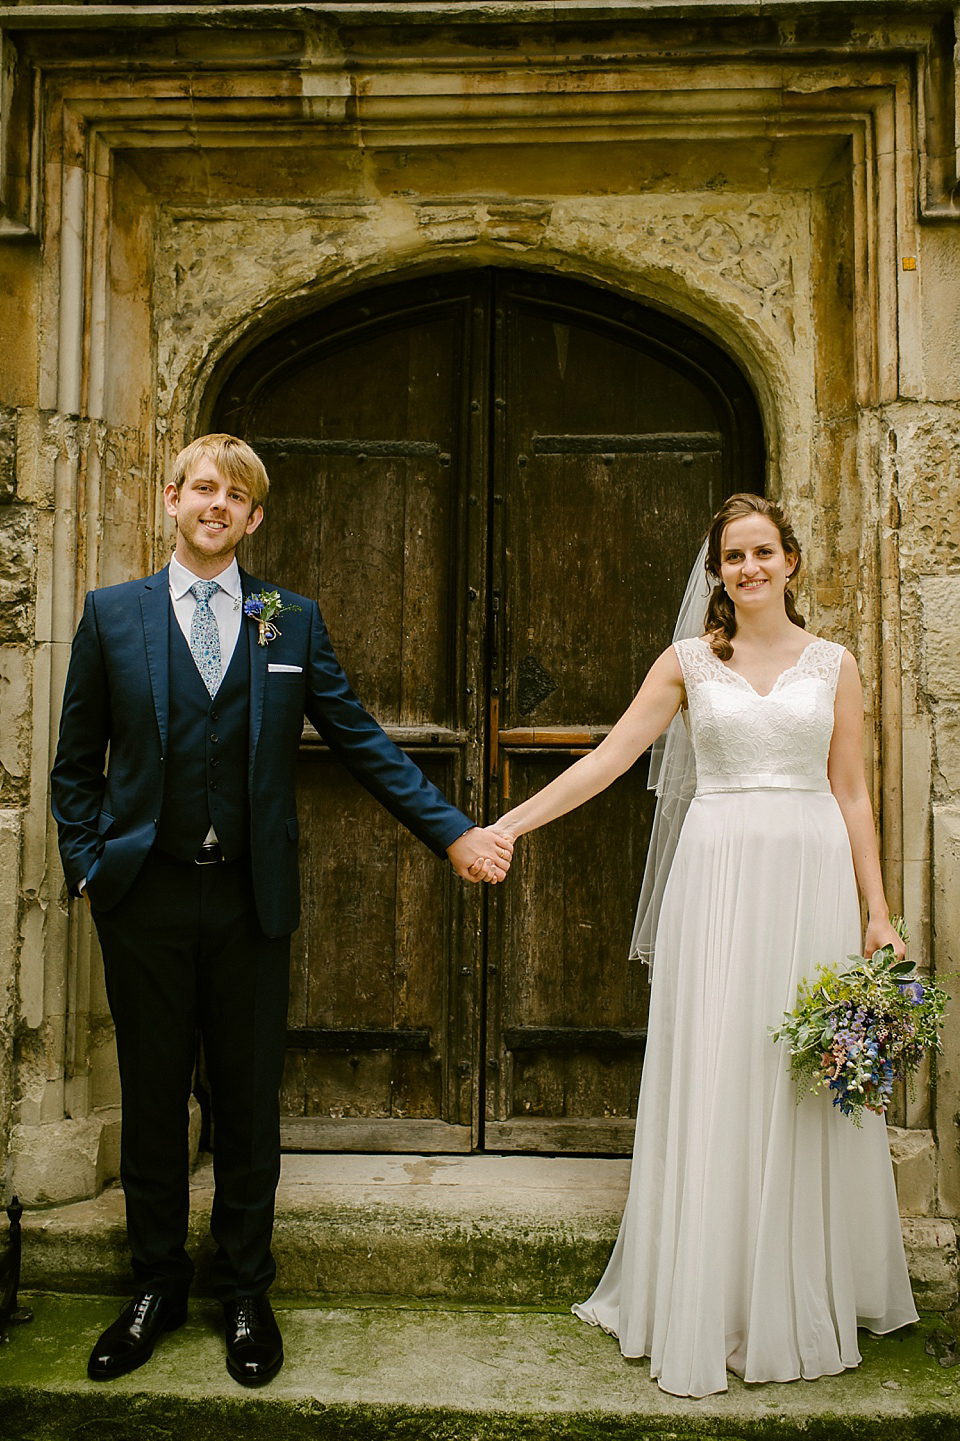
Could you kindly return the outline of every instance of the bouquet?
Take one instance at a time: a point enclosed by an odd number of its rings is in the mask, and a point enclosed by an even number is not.
[[[773,1038],[789,1044],[791,1073],[798,1085],[798,1101],[806,1094],[829,1088],[834,1104],[859,1127],[864,1109],[883,1115],[891,1096],[895,1075],[911,1081],[926,1051],[940,1051],[940,1034],[947,996],[935,983],[919,975],[912,960],[897,960],[892,944],[867,957],[848,956],[851,966],[847,971],[819,965],[815,978],[800,982],[795,1011],[785,1013],[782,1025],[769,1028]],[[906,939],[902,918],[893,919],[899,934]]]

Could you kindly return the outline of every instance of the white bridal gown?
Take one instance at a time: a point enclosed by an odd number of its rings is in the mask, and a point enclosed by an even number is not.
[[[767,1033],[796,1002],[797,983],[821,962],[835,964],[861,949],[860,917],[849,840],[825,776],[842,646],[815,638],[765,697],[717,659],[703,639],[676,642],[685,684],[699,785],[683,826],[661,909],[629,1195],[618,1240],[596,1293],[574,1313],[616,1335],[625,1357],[650,1356],[652,1375],[667,1392],[697,1397],[726,1389],[727,1367],[749,1381],[780,1381],[834,1374],[858,1364],[857,1325],[882,1334],[916,1319],[901,1239],[884,1119],[866,1112],[860,1130],[822,1094],[797,1101],[785,1047]]]

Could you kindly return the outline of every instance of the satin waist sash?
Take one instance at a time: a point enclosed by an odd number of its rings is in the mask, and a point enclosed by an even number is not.
[[[747,790],[784,790],[829,792],[830,786],[826,776],[797,775],[769,773],[756,773],[720,776],[698,776],[696,795]]]

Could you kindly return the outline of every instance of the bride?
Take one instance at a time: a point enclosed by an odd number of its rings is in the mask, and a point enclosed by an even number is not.
[[[884,1118],[867,1112],[859,1130],[821,1093],[798,1102],[784,1049],[767,1033],[795,1003],[798,982],[821,962],[834,964],[862,948],[858,885],[866,907],[865,955],[890,943],[901,956],[904,946],[890,925],[862,756],[862,691],[854,657],[841,646],[808,634],[790,592],[801,565],[800,545],[781,509],[760,496],[739,493],[727,499],[708,531],[705,568],[713,581],[703,635],[677,642],[656,660],[629,708],[599,747],[496,823],[499,830],[517,838],[584,803],[624,773],[683,709],[695,753],[697,782],[659,905],[649,1022],[629,1195],[615,1250],[594,1295],[573,1311],[618,1337],[624,1356],[646,1356],[662,1390],[694,1398],[726,1389],[727,1368],[749,1381],[780,1381],[834,1374],[858,1364],[857,1325],[882,1334],[917,1319],[905,1264]]]

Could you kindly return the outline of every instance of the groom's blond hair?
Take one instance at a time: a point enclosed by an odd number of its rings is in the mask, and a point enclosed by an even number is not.
[[[198,437],[180,451],[175,459],[171,479],[179,497],[184,483],[197,463],[204,459],[211,460],[223,477],[237,485],[241,485],[251,496],[251,510],[263,505],[269,489],[269,478],[262,460],[245,441],[226,433],[214,433]]]

